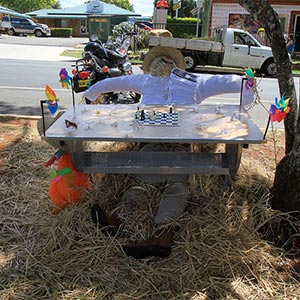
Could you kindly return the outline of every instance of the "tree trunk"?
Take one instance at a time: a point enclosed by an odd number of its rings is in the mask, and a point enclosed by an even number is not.
[[[271,204],[273,208],[285,211],[289,211],[300,210],[300,133],[300,121],[298,118],[298,107],[295,90],[294,82],[291,70],[291,65],[289,60],[284,38],[282,33],[278,16],[270,4],[267,0],[238,0],[238,3],[250,13],[254,19],[258,20],[265,29],[267,35],[270,40],[274,58],[277,68],[280,97],[283,95],[285,99],[290,98],[289,104],[291,111],[284,120],[285,130],[285,151],[286,155],[277,166],[273,186],[271,190],[272,196]]]

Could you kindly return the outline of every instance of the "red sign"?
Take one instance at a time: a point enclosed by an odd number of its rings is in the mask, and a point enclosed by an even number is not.
[[[160,0],[157,2],[157,6],[155,7],[160,8],[168,8],[168,2],[165,0]]]

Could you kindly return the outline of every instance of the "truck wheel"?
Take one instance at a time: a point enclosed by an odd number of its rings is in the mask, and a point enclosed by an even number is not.
[[[196,65],[197,65],[195,56],[191,54],[184,54],[185,65],[185,69],[188,71],[193,71],[195,69]]]
[[[14,29],[10,28],[9,30],[8,28],[7,34],[11,36],[14,35],[15,35],[15,33]]]
[[[41,30],[36,30],[35,32],[35,36],[38,37],[42,37],[43,35],[43,34]]]
[[[273,77],[277,76],[277,70],[276,65],[274,61],[274,59],[268,59],[264,64],[262,69],[262,73],[266,73],[264,74],[269,77]]]

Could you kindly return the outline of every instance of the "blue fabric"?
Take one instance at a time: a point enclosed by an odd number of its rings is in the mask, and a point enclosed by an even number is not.
[[[290,44],[292,45],[287,46],[288,53],[289,52],[294,52],[295,44],[295,43]]]

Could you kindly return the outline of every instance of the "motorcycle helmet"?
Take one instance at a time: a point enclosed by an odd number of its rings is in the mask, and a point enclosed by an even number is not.
[[[106,50],[103,46],[96,42],[88,42],[84,48],[84,51],[87,52],[91,52],[91,53],[99,58],[104,59],[102,58],[107,58],[107,55]]]

